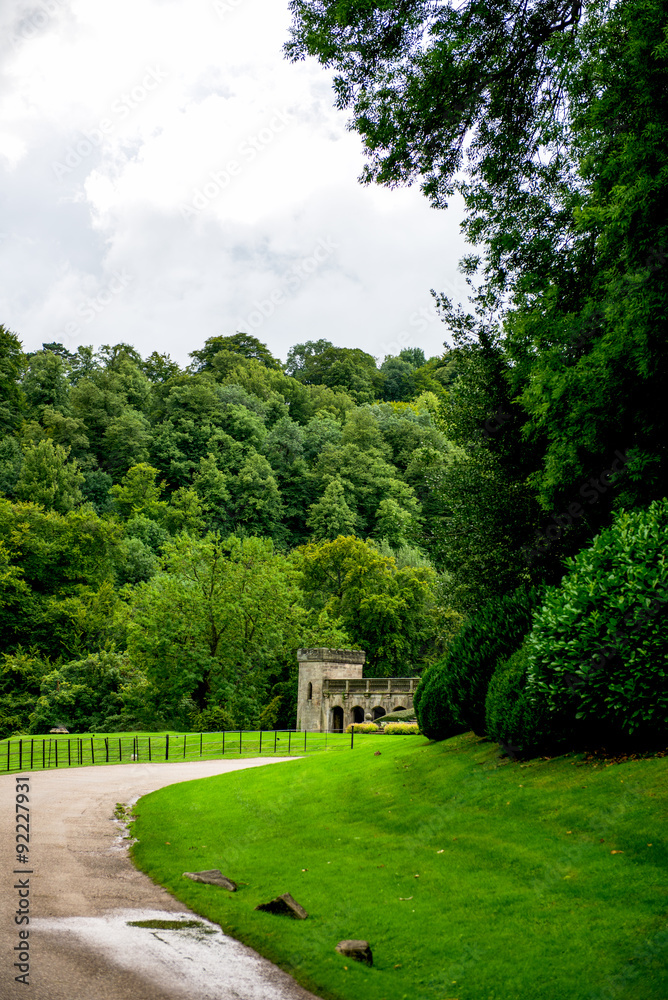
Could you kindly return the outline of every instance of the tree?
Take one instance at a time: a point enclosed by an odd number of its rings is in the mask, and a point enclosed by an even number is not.
[[[25,364],[25,360],[18,337],[0,323],[0,429],[4,433],[14,428],[20,420],[25,404],[23,392],[20,385],[20,380]]]
[[[229,487],[232,505],[232,512],[236,530],[264,536],[273,536],[278,533],[282,514],[282,501],[278,486],[268,461],[256,452],[251,452],[243,464],[238,474],[229,478]]]
[[[384,377],[377,367],[375,358],[358,348],[338,348],[330,345],[302,354],[300,367],[295,367],[295,361],[291,366],[294,370],[294,377],[306,385],[325,385],[331,388],[343,389],[358,403],[371,402],[381,394]]]
[[[366,3],[331,4],[317,0],[291,0],[292,36],[284,51],[293,62],[312,55],[333,71],[337,107],[352,109],[351,127],[362,136],[368,160],[362,179],[394,186],[421,176],[423,188],[435,204],[443,205],[456,186],[456,175],[467,155],[470,176],[478,175],[474,193],[482,193],[488,184],[520,191],[541,172],[540,145],[567,103],[560,77],[569,62],[578,59],[577,31],[584,5],[540,0],[510,9],[501,3],[434,4],[426,0],[408,0],[399,6],[376,0]],[[587,5],[588,16],[597,17],[597,6]],[[553,173],[549,161],[542,171],[546,177]]]
[[[328,483],[320,500],[309,507],[309,515],[306,522],[311,530],[313,539],[317,541],[332,540],[341,535],[349,535],[354,532],[358,519],[356,513],[346,504],[344,487],[339,478],[335,477]]]
[[[214,456],[210,452],[206,457],[202,458],[198,469],[193,478],[193,487],[202,501],[208,531],[228,531],[232,525],[230,513],[230,496],[225,475],[218,467]]]
[[[126,519],[140,515],[159,520],[163,517],[166,507],[166,503],[160,500],[165,484],[156,482],[158,470],[147,463],[141,463],[130,468],[123,478],[120,485],[114,485],[111,490],[116,507]]]
[[[0,631],[6,651],[35,647],[46,657],[75,656],[87,649],[100,650],[109,639],[114,626],[114,617],[117,598],[113,588],[121,533],[118,526],[97,516],[91,508],[85,506],[65,514],[46,510],[33,503],[12,503],[0,497],[0,569],[0,579],[5,575],[4,595],[0,601]]]
[[[282,648],[289,611],[297,596],[289,565],[267,539],[230,537],[224,540],[214,534],[201,539],[181,537],[166,547],[162,572],[138,588],[132,599],[128,629],[128,648],[132,662],[144,671],[151,686],[152,698],[176,719],[193,702],[199,711],[218,705],[226,707],[239,725],[254,725],[264,704],[269,674]]]
[[[120,415],[111,419],[104,433],[104,443],[107,467],[114,477],[126,471],[132,466],[148,461],[151,435],[149,422],[143,414],[129,407],[124,407]]]
[[[461,261],[464,274],[480,279],[472,303],[498,341],[507,364],[502,383],[515,406],[519,439],[538,453],[535,467],[520,481],[538,496],[545,512],[563,510],[586,481],[601,474],[615,448],[629,452],[624,489],[600,502],[590,531],[610,522],[613,506],[644,504],[668,492],[666,407],[662,395],[668,374],[665,346],[667,221],[665,195],[668,172],[668,116],[665,99],[665,6],[661,0],[576,4],[539,0],[512,8],[498,3],[434,4],[420,0],[389,6],[382,2],[330,4],[314,0],[292,0],[293,30],[287,53],[292,60],[312,55],[334,70],[338,105],[353,109],[352,126],[364,137],[369,161],[362,177],[392,186],[418,179],[434,205],[444,206],[453,190],[461,191],[466,205],[465,233],[478,251]],[[480,336],[480,327],[439,298],[450,329]]]
[[[307,341],[302,344],[297,344],[290,348],[284,368],[285,372],[289,375],[297,377],[307,364],[309,360],[323,353],[326,349],[335,347],[332,343],[325,339],[320,339],[316,341]]]
[[[46,407],[64,412],[68,411],[70,387],[66,376],[67,367],[65,362],[59,355],[47,350],[43,350],[30,356],[22,383],[28,412],[39,419]]]
[[[69,450],[55,444],[48,438],[35,445],[28,445],[24,450],[23,462],[15,490],[17,497],[40,504],[47,509],[65,513],[73,509],[84,500],[80,489],[85,479],[76,461],[67,462]]]
[[[304,546],[295,553],[307,606],[326,611],[330,618],[340,620],[355,644],[367,651],[366,671],[371,676],[392,673],[401,676],[412,675],[415,665],[430,648],[434,637],[434,622],[431,613],[435,600],[434,589],[437,576],[430,567],[410,567],[398,568],[393,558],[381,555],[373,542],[365,542],[357,538],[341,536],[332,541]]]
[[[281,368],[279,361],[270,353],[269,349],[256,338],[249,334],[240,332],[230,336],[215,336],[207,339],[202,349],[191,352],[190,356],[197,362],[196,371],[212,370],[215,356],[220,351],[227,351],[238,354],[243,358],[256,360],[268,368],[277,370]]]
[[[59,665],[44,674],[41,680],[40,694],[31,717],[30,731],[34,734],[45,733],[53,726],[64,725],[71,732],[107,731],[106,719],[119,715],[123,707],[123,686],[130,680],[130,671],[127,657],[114,652],[104,651]]]
[[[0,666],[0,738],[4,739],[17,733],[27,733],[30,722],[30,715],[40,694],[41,679],[48,670],[50,665],[38,656],[20,649],[13,654],[3,654]]]

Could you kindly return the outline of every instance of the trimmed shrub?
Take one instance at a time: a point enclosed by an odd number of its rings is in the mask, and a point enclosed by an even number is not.
[[[507,658],[520,647],[531,627],[532,615],[539,604],[541,591],[520,589],[508,595],[490,600],[472,617],[466,621],[453,641],[447,654],[442,660],[427,669],[414,699],[417,716],[422,732],[431,739],[439,740],[469,729],[480,735],[486,734],[485,703],[488,686],[498,662]]]
[[[235,721],[228,711],[220,706],[211,706],[200,712],[195,711],[190,715],[191,727],[192,732],[219,732],[237,729]]]
[[[408,735],[419,734],[420,730],[417,724],[399,723],[389,723],[384,728],[384,733],[391,735]]]
[[[108,718],[117,716],[123,709],[123,687],[131,681],[133,673],[125,654],[108,651],[89,653],[85,658],[52,666],[41,680],[40,694],[30,718],[30,734],[44,733],[54,726],[64,725],[70,733],[100,731],[105,731]]]
[[[370,722],[368,723],[353,723],[346,727],[345,733],[351,733],[354,724],[355,734],[360,733],[373,733],[378,734],[382,732],[376,724]]]
[[[414,696],[414,706],[420,729],[431,740],[443,740],[465,730],[466,727],[458,723],[451,707],[452,695],[449,682],[450,676],[447,670],[447,658],[426,668]]]
[[[544,700],[558,728],[573,728],[579,739],[589,742],[619,737],[654,738],[666,734],[668,722],[668,499],[653,502],[648,509],[619,513],[612,526],[596,536],[591,545],[567,561],[568,571],[559,588],[548,592],[528,640],[529,659],[528,694]]]
[[[537,698],[530,696],[527,689],[527,676],[529,665],[528,651],[526,643],[506,660],[499,662],[489,685],[486,700],[486,727],[488,736],[499,743],[510,755],[528,755],[551,741],[549,713]]]

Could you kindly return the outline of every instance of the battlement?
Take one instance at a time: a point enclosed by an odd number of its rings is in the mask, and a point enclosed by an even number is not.
[[[316,662],[350,664],[364,664],[366,660],[366,652],[358,650],[332,649],[322,647],[318,648],[300,649],[297,652],[297,657],[300,662]]]

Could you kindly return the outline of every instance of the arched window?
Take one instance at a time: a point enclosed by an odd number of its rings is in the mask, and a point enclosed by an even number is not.
[[[331,731],[336,732],[343,732],[343,708],[339,706],[334,706],[331,715]]]
[[[375,721],[387,714],[384,708],[380,706],[373,707],[373,717]]]
[[[309,682],[307,690],[307,700],[312,700],[312,692],[313,686],[311,682]]]
[[[364,719],[365,715],[364,708],[356,705],[353,709],[353,722],[356,724],[364,723]]]

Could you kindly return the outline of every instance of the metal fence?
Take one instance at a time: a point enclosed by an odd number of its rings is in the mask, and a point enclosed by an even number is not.
[[[354,733],[305,732],[294,730],[275,730],[271,731],[228,731],[213,733],[116,735],[96,736],[57,736],[9,739],[0,743],[0,773],[135,762],[161,762],[179,760],[217,759],[228,756],[288,755],[330,750],[352,749],[354,745]]]

